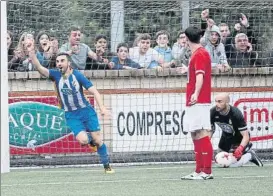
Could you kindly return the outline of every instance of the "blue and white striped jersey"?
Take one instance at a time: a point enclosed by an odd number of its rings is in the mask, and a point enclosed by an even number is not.
[[[61,105],[61,108],[65,110],[66,111],[72,111],[89,106],[90,106],[90,104],[86,99],[83,92],[83,86],[86,90],[94,85],[80,72],[76,70],[73,70],[72,74],[67,78],[65,80],[62,76],[61,72],[57,70],[51,69],[49,71],[49,78],[55,82],[56,87],[60,101]]]

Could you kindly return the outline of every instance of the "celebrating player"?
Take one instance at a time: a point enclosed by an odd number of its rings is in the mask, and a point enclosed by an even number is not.
[[[61,106],[65,111],[65,116],[67,124],[70,128],[74,134],[76,138],[82,145],[87,145],[92,143],[92,138],[97,147],[97,151],[100,157],[102,163],[107,174],[114,173],[114,170],[110,167],[109,163],[109,159],[106,146],[103,142],[101,138],[100,131],[100,127],[98,119],[96,112],[86,99],[83,92],[83,87],[89,91],[94,97],[100,108],[101,114],[105,116],[109,114],[108,110],[104,106],[100,94],[90,81],[80,72],[72,68],[70,56],[66,53],[59,53],[56,58],[56,66],[59,70],[49,69],[42,66],[37,59],[35,53],[33,43],[28,46],[29,55],[32,61],[39,73],[49,78],[54,81],[60,100]]]
[[[188,80],[186,94],[186,104],[185,115],[183,119],[183,131],[190,132],[193,139],[196,163],[196,168],[194,172],[180,179],[199,180],[213,179],[212,171],[211,171],[213,151],[212,146],[209,135],[209,132],[211,128],[210,119],[211,97],[211,62],[209,54],[206,50],[200,43],[201,34],[201,30],[195,27],[188,27],[185,32],[192,55],[189,64],[188,68],[185,66],[179,71],[184,72],[188,71]]]
[[[253,143],[250,143],[250,134],[248,130],[247,131],[247,126],[242,113],[239,109],[229,104],[230,98],[227,93],[222,93],[217,95],[215,99],[216,105],[211,110],[211,122],[214,132],[217,128],[223,131],[218,145],[219,151],[223,151],[233,153],[233,155],[238,161],[230,165],[229,167],[238,167],[244,165],[250,161],[259,166],[264,166],[261,160],[251,148]]]

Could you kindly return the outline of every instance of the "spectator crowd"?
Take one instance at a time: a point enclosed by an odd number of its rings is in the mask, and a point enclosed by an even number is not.
[[[81,42],[82,32],[79,27],[71,27],[68,31],[68,41],[59,47],[58,38],[52,36],[45,31],[38,32],[36,36],[31,33],[25,32],[20,35],[17,46],[14,46],[13,32],[8,31],[7,37],[8,59],[8,71],[35,71],[32,63],[28,56],[27,46],[31,43],[35,43],[36,56],[43,67],[51,68],[55,67],[55,58],[58,52],[66,52],[71,56],[73,68],[81,70],[98,70],[146,69],[154,69],[161,71],[165,68],[180,68],[188,65],[191,54],[184,31],[177,32],[177,41],[170,47],[170,32],[163,30],[158,31],[155,35],[156,46],[152,47],[153,39],[150,34],[146,33],[139,34],[136,38],[132,47],[129,47],[127,43],[119,43],[115,52],[109,52],[109,39],[104,35],[96,35],[95,40],[94,47],[90,48],[87,44]],[[257,53],[257,40],[245,14],[241,13],[239,16],[239,22],[234,24],[231,33],[229,24],[223,23],[216,25],[213,19],[209,17],[209,10],[207,9],[202,11],[201,16],[202,21],[201,23],[202,35],[201,43],[211,56],[212,67],[218,69],[222,72],[228,71],[232,68],[265,67],[273,67],[273,48],[264,55]]]

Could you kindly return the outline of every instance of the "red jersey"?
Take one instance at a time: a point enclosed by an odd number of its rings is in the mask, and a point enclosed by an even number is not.
[[[196,76],[199,74],[203,74],[203,84],[202,86],[196,103],[211,103],[211,61],[209,53],[207,52],[205,48],[201,47],[200,47],[193,53],[189,63],[188,71],[187,75],[188,79],[187,85],[186,96],[186,106],[190,106],[190,100],[192,95],[195,91],[196,80]]]

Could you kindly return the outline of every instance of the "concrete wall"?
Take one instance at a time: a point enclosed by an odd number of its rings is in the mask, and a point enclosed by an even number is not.
[[[103,71],[105,70],[85,71],[83,72],[93,83],[98,89],[110,89],[118,91],[122,89],[140,89],[144,88],[157,89],[180,88],[186,86],[186,74],[178,74],[175,69],[167,69],[160,73],[155,70],[111,70]],[[267,87],[269,88],[273,86],[273,68],[267,67],[262,68],[234,69],[232,71],[225,73],[221,73],[217,70],[212,70],[212,86],[216,88],[223,88],[230,87],[228,88],[247,87]],[[49,91],[54,90],[51,81],[45,79],[37,72],[9,72],[9,92],[28,91]]]

